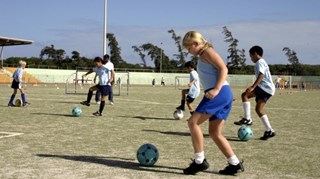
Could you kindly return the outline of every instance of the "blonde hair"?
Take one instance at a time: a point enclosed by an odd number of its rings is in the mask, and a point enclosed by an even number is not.
[[[26,66],[27,63],[25,61],[21,60],[19,62],[19,66],[23,66],[22,65]]]
[[[200,44],[203,44],[207,47],[205,48],[212,47],[213,47],[212,44],[207,41],[199,32],[194,31],[190,31],[186,33],[183,39],[182,44],[183,47],[186,48],[190,47],[192,44],[196,42]]]

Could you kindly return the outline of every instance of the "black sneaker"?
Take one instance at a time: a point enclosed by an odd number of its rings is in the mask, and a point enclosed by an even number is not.
[[[14,107],[15,105],[13,103],[9,103],[8,106],[9,107]]]
[[[185,111],[184,107],[180,106],[176,107],[177,110]]]
[[[264,135],[259,139],[264,140],[268,140],[268,139],[273,137],[277,134],[273,131],[265,131]]]
[[[80,104],[88,106],[91,106],[89,105],[91,104],[86,101],[82,101],[84,102],[80,102]]]
[[[236,125],[252,125],[252,120],[250,119],[243,118],[240,120],[233,123]]]
[[[194,159],[193,161],[188,168],[184,169],[183,172],[184,174],[189,175],[194,175],[199,172],[202,171],[203,171],[209,168],[209,164],[206,160],[205,158],[202,164],[196,164]]]
[[[244,171],[243,162],[244,161],[240,161],[240,163],[236,165],[231,165],[229,162],[228,164],[224,169],[219,171],[219,174],[226,175],[234,175],[240,172],[243,172]]]
[[[95,116],[103,116],[101,115],[103,114],[98,111],[92,114]]]

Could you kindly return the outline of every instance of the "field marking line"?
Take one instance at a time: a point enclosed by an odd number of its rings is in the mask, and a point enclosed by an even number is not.
[[[23,133],[8,132],[0,132],[0,134],[5,134],[5,136],[0,136],[0,140],[2,138],[15,137],[13,136],[23,135]]]

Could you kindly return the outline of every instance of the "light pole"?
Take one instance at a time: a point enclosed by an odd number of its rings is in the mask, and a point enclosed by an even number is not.
[[[107,54],[106,49],[107,39],[106,34],[107,36],[107,0],[104,0],[104,23],[103,38],[103,55]]]
[[[160,51],[161,49],[160,58],[160,74],[162,71],[162,65],[163,55],[162,44],[163,44],[161,41]]]

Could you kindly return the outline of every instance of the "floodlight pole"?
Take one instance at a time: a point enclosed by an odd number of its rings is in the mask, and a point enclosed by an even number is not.
[[[107,49],[106,50],[107,46],[107,0],[104,0],[104,23],[103,38],[103,55],[107,54],[107,51],[106,53]]]

